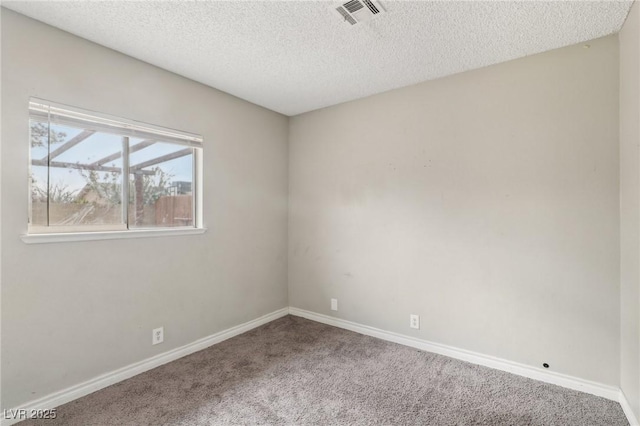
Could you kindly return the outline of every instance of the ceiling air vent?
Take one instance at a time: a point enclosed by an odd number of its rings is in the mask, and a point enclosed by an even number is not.
[[[352,25],[369,20],[374,17],[384,12],[384,10],[376,0],[350,0],[345,2],[341,1],[333,6],[338,13],[342,16],[344,21]]]

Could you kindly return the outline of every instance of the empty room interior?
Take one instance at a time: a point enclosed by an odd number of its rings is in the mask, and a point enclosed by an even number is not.
[[[1,289],[0,424],[85,425],[640,425],[640,4],[632,1],[347,1],[153,1],[119,2],[3,1],[1,9],[0,280]]]

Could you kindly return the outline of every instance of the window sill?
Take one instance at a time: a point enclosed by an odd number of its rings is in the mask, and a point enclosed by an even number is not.
[[[38,244],[85,241],[120,239],[179,236],[204,234],[208,228],[165,228],[163,229],[148,229],[117,231],[93,232],[63,233],[37,234],[21,235],[21,240],[27,244]]]

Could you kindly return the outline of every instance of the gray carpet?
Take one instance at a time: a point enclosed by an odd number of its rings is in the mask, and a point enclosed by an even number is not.
[[[219,424],[278,425],[560,425],[628,425],[620,405],[608,400],[384,341],[299,318],[288,316],[204,350],[183,358],[59,407],[57,420],[27,421],[20,424],[73,425],[215,425]]]

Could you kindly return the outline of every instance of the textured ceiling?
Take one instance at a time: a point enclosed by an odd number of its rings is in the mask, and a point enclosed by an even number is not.
[[[632,3],[628,1],[487,1],[429,1],[415,2],[380,0],[387,12],[370,21],[350,26],[330,7],[333,2],[297,1],[158,2],[152,1],[122,2],[22,2],[4,1],[3,6],[113,49],[287,115],[293,115],[432,79],[612,34],[620,29]]]

